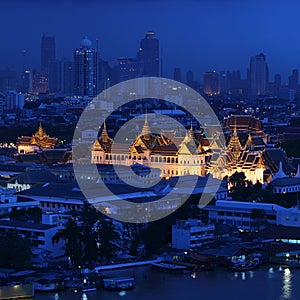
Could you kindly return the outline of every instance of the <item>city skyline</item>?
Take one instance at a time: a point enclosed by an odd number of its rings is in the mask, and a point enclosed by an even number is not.
[[[282,83],[287,83],[291,71],[300,67],[300,58],[298,54],[300,50],[300,39],[294,34],[297,27],[297,12],[300,6],[295,0],[287,3],[266,1],[257,6],[257,0],[247,4],[236,1],[175,1],[171,6],[169,1],[158,2],[142,1],[127,1],[125,5],[122,1],[61,1],[60,3],[47,1],[42,3],[32,0],[25,3],[16,0],[0,4],[0,23],[3,29],[9,24],[9,28],[3,32],[3,41],[9,41],[8,45],[0,50],[0,66],[21,69],[25,63],[39,70],[40,55],[39,50],[41,37],[43,32],[50,36],[55,36],[57,57],[71,59],[74,50],[84,36],[88,36],[96,47],[96,38],[99,39],[99,57],[113,65],[117,65],[117,59],[121,57],[135,57],[138,50],[140,41],[148,30],[153,30],[160,42],[160,46],[163,50],[162,56],[164,69],[163,75],[171,78],[175,67],[181,67],[183,76],[189,69],[195,73],[195,81],[203,80],[203,72],[212,71],[241,70],[243,79],[246,77],[246,69],[249,68],[250,56],[263,52],[266,56],[270,71],[270,81],[277,72],[283,75]],[[42,13],[47,10],[47,19]],[[22,49],[26,50],[25,58],[22,53]],[[14,23],[10,20],[14,15]]]

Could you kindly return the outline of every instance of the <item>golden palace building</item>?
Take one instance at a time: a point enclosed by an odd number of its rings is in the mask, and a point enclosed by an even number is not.
[[[215,178],[222,179],[226,176],[230,176],[236,172],[244,172],[247,179],[255,183],[258,181],[264,183],[264,171],[266,168],[263,156],[265,149],[266,136],[261,127],[260,121],[252,116],[231,116],[224,119],[223,128],[224,128],[227,147],[218,146],[218,137],[214,138],[206,138],[204,134],[200,132],[194,132],[192,127],[187,132],[185,137],[176,137],[174,131],[172,134],[164,132],[157,134],[151,133],[148,123],[146,118],[142,131],[131,145],[119,144],[115,144],[108,134],[105,122],[101,134],[94,143],[91,149],[91,162],[97,164],[112,164],[131,165],[137,163],[155,168],[161,169],[161,177],[166,177],[192,175],[205,176],[206,173],[211,173]]]
[[[113,140],[108,135],[105,123],[100,137],[96,140],[91,149],[92,163],[105,164],[112,164],[131,165],[137,163],[160,169],[162,177],[168,177],[186,175],[193,175],[204,176],[206,173],[206,166],[205,159],[207,154],[201,145],[206,143],[204,136],[198,133],[198,138],[195,137],[192,128],[187,132],[184,138],[173,137],[169,138],[166,133],[157,134],[151,133],[148,123],[146,118],[142,131],[131,145],[117,144],[113,144]]]
[[[54,149],[57,145],[59,142],[57,138],[48,136],[43,128],[41,122],[39,126],[39,127],[35,134],[31,136],[23,136],[18,138],[16,145],[17,145],[18,153],[31,153],[41,149]]]

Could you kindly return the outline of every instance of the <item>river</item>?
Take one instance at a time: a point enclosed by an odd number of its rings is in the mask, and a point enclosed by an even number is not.
[[[117,299],[140,300],[159,300],[170,299],[175,300],[188,299],[211,300],[219,299],[226,300],[279,300],[283,299],[300,300],[300,270],[281,269],[277,265],[272,268],[264,266],[257,270],[238,273],[234,273],[222,271],[210,272],[201,272],[186,274],[170,274],[152,270],[147,267],[140,267],[132,269],[126,269],[102,272],[106,275],[119,276],[134,276],[136,283],[136,289],[132,291],[118,293],[114,292],[106,291],[102,289],[84,294],[67,291],[58,293],[38,294],[34,298],[34,300],[113,300]]]

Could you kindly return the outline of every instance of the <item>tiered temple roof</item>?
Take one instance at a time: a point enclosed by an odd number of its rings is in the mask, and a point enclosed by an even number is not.
[[[17,143],[16,143],[18,147],[21,146],[36,146],[43,149],[51,149],[55,147],[59,142],[57,138],[53,137],[49,137],[44,130],[41,123],[40,123],[39,127],[35,134],[34,133],[31,137],[29,136],[23,136],[18,138]]]

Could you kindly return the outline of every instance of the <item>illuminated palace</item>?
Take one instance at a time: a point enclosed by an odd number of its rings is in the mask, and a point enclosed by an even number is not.
[[[60,143],[56,137],[50,137],[45,131],[40,123],[39,127],[35,134],[31,136],[23,136],[19,137],[16,143],[18,151],[19,152],[13,156],[17,162],[28,163],[40,163],[49,165],[53,164],[62,163],[68,163],[71,159],[71,150],[58,147]]]
[[[266,136],[261,129],[261,125],[259,120],[251,116],[233,116],[224,119],[223,126],[227,143],[227,147],[217,147],[218,141],[217,137],[213,139],[206,138],[204,134],[199,132],[193,132],[192,126],[183,138],[175,137],[175,132],[170,137],[170,133],[152,134],[148,125],[147,118],[141,132],[131,145],[119,144],[114,144],[112,149],[113,140],[108,135],[105,123],[101,134],[94,143],[91,149],[91,162],[97,164],[112,164],[131,165],[137,163],[161,169],[161,177],[167,177],[185,175],[194,175],[203,176],[207,173],[212,173],[215,178],[223,179],[226,176],[230,176],[236,172],[244,172],[247,179],[253,182],[264,182],[264,171],[266,168],[262,155],[265,149]]]
[[[225,175],[230,176],[236,172],[244,172],[246,179],[254,183],[259,182],[264,183],[264,172],[266,168],[266,165],[264,161],[263,154],[265,151],[265,145],[267,141],[267,135],[262,130],[260,120],[249,115],[237,115],[224,118],[223,126],[225,137],[227,141],[225,150],[221,149],[216,149],[212,155],[208,165],[208,171],[213,174],[213,176],[220,179],[225,177]]]
[[[206,172],[206,165],[205,160],[207,155],[204,145],[208,143],[201,133],[194,134],[192,128],[187,132],[185,138],[180,138],[173,136],[176,134],[172,133],[172,137],[168,137],[169,133],[155,134],[151,132],[146,118],[142,131],[131,145],[117,144],[113,145],[113,151],[111,151],[112,147],[113,141],[108,135],[105,123],[100,137],[96,140],[91,149],[92,163],[105,164],[114,164],[131,165],[137,163],[161,169],[161,177],[168,177],[182,175],[193,175],[204,176]]]
[[[18,149],[18,153],[23,153],[25,154],[30,152],[34,152],[41,149],[53,149],[59,142],[57,138],[53,137],[49,137],[44,130],[41,123],[40,123],[39,127],[35,134],[31,136],[25,136],[19,137],[16,144]]]

